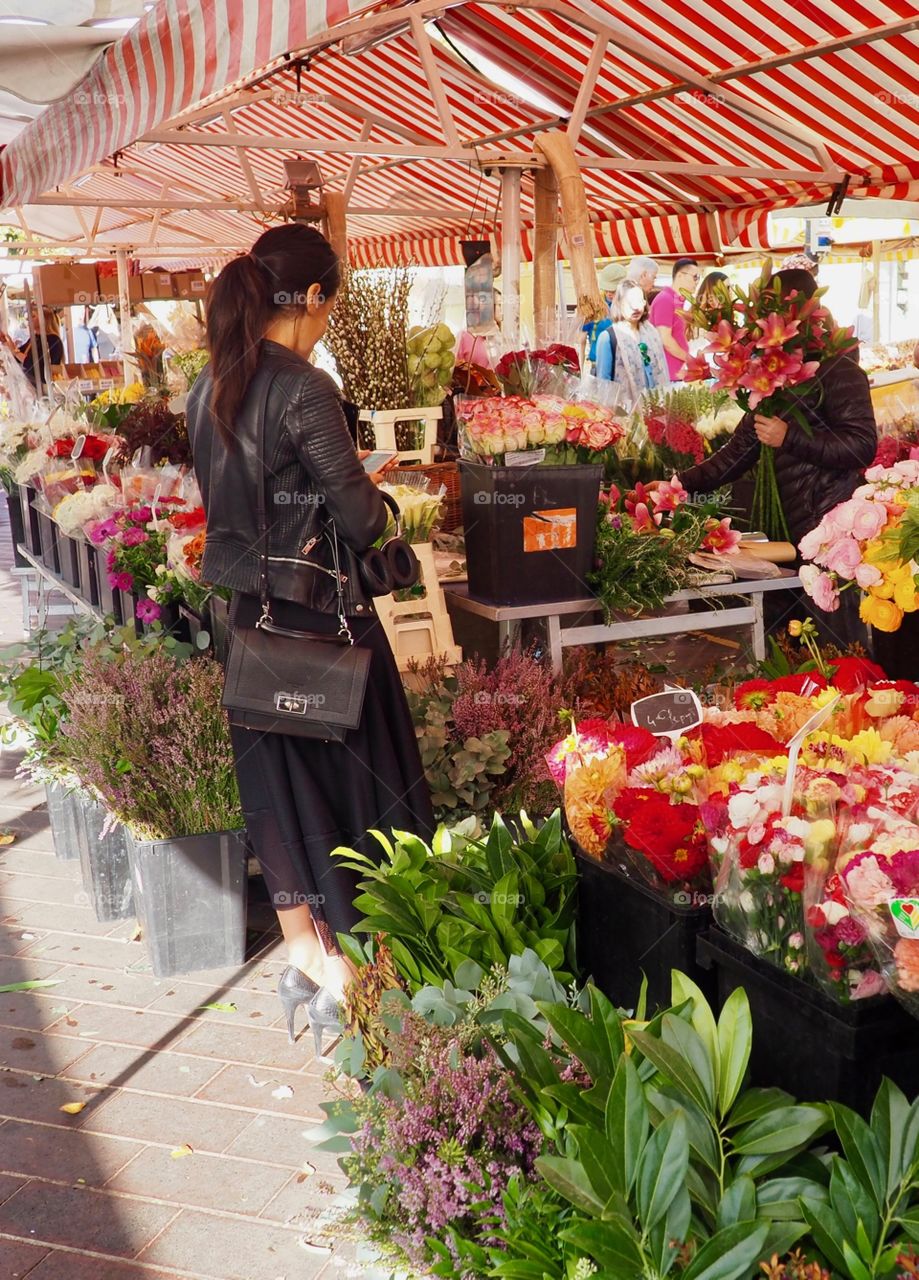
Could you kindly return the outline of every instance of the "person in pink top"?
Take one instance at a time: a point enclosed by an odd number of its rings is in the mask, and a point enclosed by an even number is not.
[[[680,381],[689,355],[685,317],[687,304],[683,291],[694,295],[700,279],[700,271],[697,261],[689,258],[678,258],[673,266],[671,284],[662,288],[651,304],[650,321],[659,331],[664,348],[669,375],[672,381]]]

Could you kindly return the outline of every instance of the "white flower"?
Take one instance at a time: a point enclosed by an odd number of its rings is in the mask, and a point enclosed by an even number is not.
[[[788,939],[788,945],[793,949],[799,950],[803,948],[804,944],[804,940],[803,935],[799,932],[794,932]]]
[[[768,853],[761,853],[757,861],[757,867],[761,874],[766,875],[771,875],[775,869],[775,862],[773,856]]]
[[[16,484],[27,484],[35,477],[40,474],[49,462],[46,446],[41,447],[30,449],[28,453],[16,467],[13,472],[13,478]]]
[[[729,821],[736,830],[742,830],[748,828],[752,823],[754,818],[758,815],[760,806],[754,794],[739,792],[731,797],[728,804]]]
[[[831,900],[821,902],[820,907],[828,925],[834,926],[841,920],[850,914],[845,905]]]
[[[749,890],[745,890],[738,896],[738,908],[745,914],[751,914],[755,909],[755,901],[753,895]]]

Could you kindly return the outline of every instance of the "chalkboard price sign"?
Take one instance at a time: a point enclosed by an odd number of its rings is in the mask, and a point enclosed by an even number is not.
[[[702,708],[694,691],[683,689],[672,689],[637,700],[631,706],[631,717],[634,724],[649,731],[654,735],[675,737],[688,731],[702,722]]]

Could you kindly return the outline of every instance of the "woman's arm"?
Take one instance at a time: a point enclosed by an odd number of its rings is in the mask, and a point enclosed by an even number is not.
[[[375,485],[360,464],[345,418],[338,389],[328,374],[312,370],[309,376],[303,377],[298,394],[287,415],[288,429],[301,462],[323,491],[328,515],[334,520],[341,540],[355,551],[365,551],[381,534],[387,522],[387,509]]]
[[[679,478],[684,488],[691,492],[709,493],[740,478],[756,465],[761,447],[754,428],[752,414],[747,414],[741,421],[730,440],[720,449],[703,462],[681,473]]]

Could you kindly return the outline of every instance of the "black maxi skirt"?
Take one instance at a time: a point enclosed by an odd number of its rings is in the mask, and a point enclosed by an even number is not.
[[[230,727],[241,801],[251,848],[260,864],[273,904],[278,911],[307,904],[325,949],[337,953],[336,934],[350,932],[360,915],[353,907],[358,876],[330,856],[338,846],[353,848],[379,861],[382,849],[369,830],[407,830],[429,841],[434,831],[434,818],[414,730],[396,663],[381,623],[374,615],[348,618],[356,644],[371,651],[370,671],[360,725],[340,743]],[[281,626],[335,635],[339,619],[284,601],[272,601],[272,615]],[[238,626],[253,626],[261,610],[255,597],[235,596],[230,615]]]

